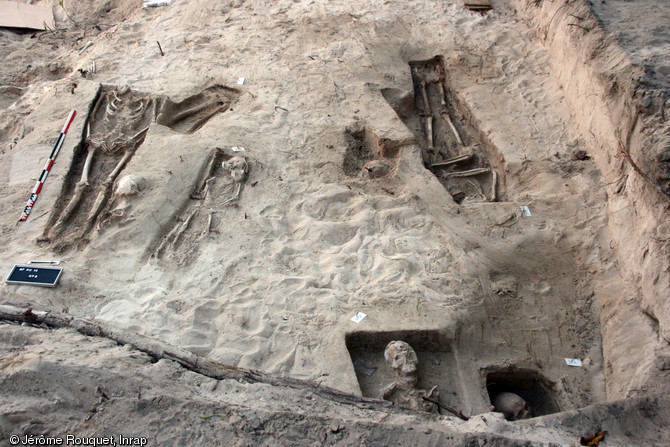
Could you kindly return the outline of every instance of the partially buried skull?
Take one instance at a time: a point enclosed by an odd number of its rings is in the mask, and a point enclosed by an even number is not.
[[[418,358],[413,348],[407,343],[403,341],[392,341],[387,346],[384,352],[384,356],[387,364],[398,373],[399,376],[412,380],[416,385],[416,378],[418,363]]]
[[[495,396],[492,402],[494,407],[494,411],[503,413],[506,420],[513,421],[530,418],[531,416],[530,409],[525,400],[516,394],[508,392],[501,392]]]
[[[120,197],[125,196],[129,196],[134,195],[143,190],[147,180],[140,176],[126,175],[118,181],[115,190],[115,194]]]
[[[386,347],[384,353],[385,360],[387,364],[395,373],[394,381],[383,389],[381,393],[381,398],[391,401],[401,406],[409,409],[426,411],[435,413],[439,410],[434,402],[428,401],[424,398],[435,400],[439,399],[436,385],[429,391],[417,388],[418,358],[413,348],[407,343],[403,341],[397,340],[389,342]]]
[[[377,178],[386,176],[390,172],[391,168],[389,163],[385,160],[374,160],[366,163],[364,166],[362,171],[365,177],[370,178]]]
[[[229,171],[233,179],[237,183],[242,182],[245,178],[248,170],[248,166],[247,162],[245,158],[241,156],[235,156],[222,163],[223,168]]]

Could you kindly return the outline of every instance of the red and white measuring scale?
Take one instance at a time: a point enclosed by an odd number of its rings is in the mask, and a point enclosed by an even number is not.
[[[69,115],[56,143],[36,184],[19,220],[20,221],[26,221],[31,212],[51,168],[61,148],[67,134],[69,128],[76,114],[76,110],[72,110]]]

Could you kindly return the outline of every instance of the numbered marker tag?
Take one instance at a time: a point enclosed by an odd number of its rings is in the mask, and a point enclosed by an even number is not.
[[[358,324],[359,323],[367,316],[365,313],[361,312],[357,312],[355,316],[351,318],[351,322],[352,321]]]
[[[582,363],[580,359],[577,359],[565,358],[566,363],[568,366],[581,367],[582,365]]]
[[[5,281],[8,284],[29,285],[47,287],[54,287],[57,283],[61,275],[63,269],[60,267],[43,267],[32,264],[30,265],[15,265]]]

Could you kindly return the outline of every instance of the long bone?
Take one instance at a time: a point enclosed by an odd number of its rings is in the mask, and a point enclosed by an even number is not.
[[[130,140],[131,146],[125,152],[123,156],[114,169],[103,183],[101,189],[87,218],[87,232],[91,227],[101,211],[110,195],[113,184],[116,178],[133,155],[137,147],[137,142],[141,135],[148,130],[148,127],[134,135]]]
[[[175,225],[171,231],[163,239],[154,253],[154,257],[160,257],[161,252],[163,251],[168,244],[174,246],[177,242],[180,237],[190,224],[190,222],[197,211],[197,209],[192,211],[188,218],[180,225]]]
[[[437,82],[438,86],[440,95],[440,104],[443,109],[447,109],[446,108],[445,89],[441,79]]]
[[[421,78],[421,90],[422,96],[424,103],[425,111],[428,115],[432,115],[431,109],[428,96],[427,89],[427,83],[425,79]]]
[[[425,123],[427,147],[432,150],[434,148],[433,143],[433,116],[427,116],[426,119]]]
[[[76,185],[74,194],[72,198],[54,226],[51,231],[54,235],[58,235],[62,229],[63,225],[68,221],[78,206],[83,196],[84,191],[89,186],[89,176],[93,158],[94,158],[96,150],[96,144],[91,144],[90,133],[90,123],[87,123],[87,136],[85,141],[88,143],[88,150],[87,157],[85,161],[80,180]],[[100,102],[99,100],[93,110],[98,106]]]
[[[447,173],[445,177],[456,178],[461,178],[479,175],[485,173],[491,172],[491,170],[487,168],[475,168],[466,171],[456,172]]]
[[[100,93],[92,111],[90,115],[89,121],[90,119],[94,120],[97,112],[104,99],[104,96],[101,91]],[[89,124],[89,135],[90,133],[90,122]]]
[[[153,257],[160,257],[161,252],[163,251],[165,247],[172,237],[176,234],[179,229],[180,225],[175,225],[171,231],[164,237],[154,253]]]
[[[127,162],[132,156],[135,148],[127,150],[113,171],[103,183],[92,208],[87,218],[87,232],[91,227],[104,206],[111,192],[114,181],[121,171]]]
[[[441,162],[435,163],[430,166],[432,168],[447,166],[458,163],[464,161],[469,161],[473,156],[472,152],[467,154],[465,154],[451,158]]]
[[[446,121],[457,140],[460,145],[463,146],[463,142],[458,132],[453,123],[447,110],[445,109],[441,112],[440,116]]]
[[[437,83],[439,91],[439,95],[441,107],[441,115],[445,121],[446,121],[461,147],[464,144],[450,117],[448,110],[446,106],[446,96],[444,87],[442,79],[443,79],[443,75],[436,83]]]
[[[50,232],[54,235],[60,234],[64,225],[71,217],[79,205],[84,195],[84,193],[89,186],[89,175],[92,162],[96,152],[96,147],[89,145],[89,148],[87,156],[80,181],[76,185],[74,195]]]
[[[181,236],[188,228],[192,219],[196,213],[198,209],[194,209],[187,219],[183,222],[181,226],[179,226],[179,231],[177,232],[173,242],[172,243],[173,246],[175,246]]]

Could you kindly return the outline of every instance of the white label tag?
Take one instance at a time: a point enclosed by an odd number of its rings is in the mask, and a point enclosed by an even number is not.
[[[566,364],[570,366],[579,367],[583,366],[582,365],[582,363],[580,359],[577,359],[565,358]]]
[[[361,312],[357,312],[356,315],[350,320],[356,323],[360,323],[367,315],[365,313]]]

